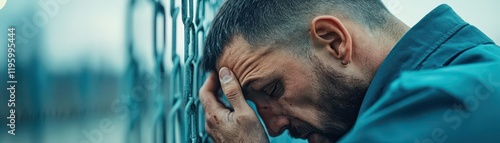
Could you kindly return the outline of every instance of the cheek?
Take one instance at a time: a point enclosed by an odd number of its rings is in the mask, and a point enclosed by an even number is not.
[[[283,71],[283,77],[282,81],[285,89],[284,96],[284,101],[289,102],[287,106],[304,108],[308,108],[313,107],[314,103],[317,101],[318,95],[316,88],[317,83],[315,81],[315,77],[312,71],[308,66],[303,66],[295,64],[289,64],[287,65],[290,69],[286,71]]]
[[[314,85],[313,80],[289,80],[289,82],[284,82],[285,87],[285,91],[283,97],[278,101],[285,111],[287,115],[297,119],[297,120],[316,126],[319,122],[319,112],[316,105],[317,101],[318,94],[315,89]]]
[[[312,67],[307,66],[309,63],[305,63],[291,59],[281,67],[286,67],[286,71],[285,69],[279,70],[282,76],[282,80],[284,88],[284,92],[282,97],[278,101],[284,112],[286,116],[291,117],[295,122],[309,124],[318,127],[319,123],[319,119],[320,115],[317,106],[319,96],[318,95],[316,77],[313,73]]]
[[[313,105],[317,99],[318,95],[316,88],[317,83],[314,82],[314,76],[310,74],[312,73],[307,71],[307,68],[297,68],[289,72],[287,76],[283,77],[284,93],[284,100],[292,102],[293,103],[288,103],[288,106],[305,108],[312,107],[311,105]]]
[[[287,106],[296,107],[305,107],[310,106],[313,102],[314,104],[314,98],[316,94],[315,90],[314,89],[311,85],[310,81],[298,81],[294,82],[284,83],[289,86],[285,86],[285,90],[283,98],[284,101],[289,102],[288,104],[290,104]]]

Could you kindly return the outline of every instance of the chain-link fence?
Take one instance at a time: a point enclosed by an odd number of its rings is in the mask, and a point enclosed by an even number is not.
[[[211,22],[211,17],[222,2],[217,0],[177,0],[163,1],[153,0],[147,2],[153,5],[154,14],[152,47],[154,52],[154,78],[159,85],[164,85],[168,82],[169,86],[165,88],[158,88],[150,93],[153,95],[155,105],[162,107],[153,114],[154,122],[154,137],[155,142],[208,142],[208,136],[204,131],[204,115],[198,99],[198,91],[207,74],[200,69],[200,62],[202,55],[203,43],[208,27]],[[135,26],[133,13],[138,0],[132,0],[128,2],[127,19],[127,42],[128,53],[131,58],[128,70],[129,73],[127,78],[133,82],[139,80],[137,72],[139,64],[134,57],[134,51],[145,47],[136,47],[134,43],[133,33]],[[132,135],[139,132],[133,129],[140,130],[135,126],[141,126],[141,121],[138,114],[131,114],[129,128],[130,140],[138,140]],[[170,64],[172,69],[166,69],[165,64]],[[182,25],[179,25],[179,21],[182,21]],[[139,107],[134,110],[141,110]]]
[[[71,0],[31,0],[27,2],[9,0],[5,8],[0,11],[1,28],[15,27],[18,32],[18,72],[16,126],[16,137],[3,133],[7,128],[5,124],[1,127],[0,142],[29,143],[64,143],[90,143],[113,142],[148,143],[209,142],[209,138],[204,129],[204,115],[198,97],[198,90],[206,77],[206,73],[200,68],[204,39],[214,14],[223,1],[219,0],[117,0],[104,1],[94,0],[89,1]],[[59,57],[70,53],[48,51],[53,47],[65,47],[69,52],[94,47],[102,49],[118,48],[110,55],[105,56],[120,62],[124,58],[124,70],[115,67],[105,60],[97,60],[103,67],[91,67],[97,64],[89,64],[98,52],[90,50],[89,54],[81,53],[77,55],[86,55],[79,58],[82,64],[69,63],[51,67],[51,58],[40,53],[48,53]],[[83,39],[81,35],[94,35],[105,40]],[[7,117],[9,111],[2,107],[0,111],[2,118]],[[6,96],[1,96],[0,101],[7,104]],[[3,75],[0,86],[6,87]],[[114,128],[102,128],[103,123]],[[114,43],[107,47],[103,43]],[[152,59],[152,67],[150,61],[144,59]],[[71,29],[71,24],[77,28]],[[109,32],[112,38],[106,36]],[[52,44],[50,39],[56,39]],[[64,72],[53,72],[59,70]]]

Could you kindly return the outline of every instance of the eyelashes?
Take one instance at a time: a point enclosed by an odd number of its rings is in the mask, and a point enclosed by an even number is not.
[[[276,81],[272,83],[267,86],[263,89],[265,93],[269,95],[271,98],[275,97],[283,90],[283,86],[282,85],[279,81]]]

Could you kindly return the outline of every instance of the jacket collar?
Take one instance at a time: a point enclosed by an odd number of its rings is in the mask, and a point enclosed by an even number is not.
[[[362,115],[366,110],[370,107],[383,95],[390,83],[400,76],[401,72],[406,71],[410,71],[420,69],[421,64],[443,43],[455,33],[469,23],[464,22],[448,5],[442,4],[428,14],[405,34],[395,46],[380,66],[370,84],[360,109],[358,116]]]

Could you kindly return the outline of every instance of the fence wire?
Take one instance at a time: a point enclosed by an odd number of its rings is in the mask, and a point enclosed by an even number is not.
[[[207,14],[207,10],[212,15],[223,2],[219,0],[148,0],[147,3],[153,6],[153,33],[151,42],[154,53],[154,73],[153,71],[154,82],[164,88],[158,88],[150,92],[153,104],[157,106],[159,110],[155,110],[153,114],[153,135],[149,136],[141,133],[141,126],[145,126],[143,121],[141,121],[141,103],[137,103],[139,107],[130,112],[130,120],[125,140],[129,142],[142,142],[141,138],[152,137],[154,143],[160,143],[189,142],[193,143],[204,142],[209,142],[209,138],[204,129],[204,115],[198,99],[198,90],[206,77],[208,73],[203,72],[200,67],[203,48],[203,44],[209,24],[211,23],[211,19]],[[136,83],[140,83],[141,79],[139,68],[141,63],[133,54],[144,47],[134,46],[134,28],[138,28],[134,23],[134,13],[139,0],[129,0],[128,5],[126,23],[127,50],[130,61],[127,73],[127,78],[130,83],[127,87],[134,87]],[[182,48],[183,53],[179,53],[178,48]],[[177,25],[180,19],[183,25]],[[183,42],[184,47],[180,47],[180,42]],[[167,64],[171,64],[170,69],[167,69]]]

